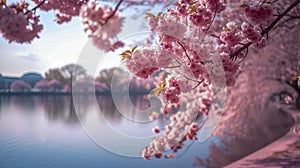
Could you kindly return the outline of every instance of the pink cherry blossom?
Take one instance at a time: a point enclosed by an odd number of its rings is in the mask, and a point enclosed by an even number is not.
[[[245,16],[247,20],[247,21],[256,26],[262,25],[264,26],[270,23],[271,20],[272,22],[273,16],[273,9],[271,5],[266,3],[264,3],[260,5],[259,4],[255,4],[255,5],[248,7],[245,10]]]
[[[239,33],[237,33],[230,31],[223,31],[220,36],[220,38],[226,45],[231,46],[237,45],[241,40],[242,39]]]
[[[27,2],[23,1],[21,2],[13,3],[10,5],[0,9],[0,32],[4,38],[8,40],[9,43],[13,42],[24,43],[30,43],[34,38],[39,37],[38,34],[42,31],[43,27],[39,22],[39,16],[38,16],[33,12],[28,9],[29,4]]]
[[[176,152],[186,146],[185,142],[198,140],[197,133],[201,127],[199,117],[208,118],[210,107],[219,108],[213,100],[214,96],[214,88],[229,86],[233,86],[240,70],[240,64],[246,57],[250,48],[260,49],[266,46],[271,36],[269,32],[278,25],[285,22],[282,18],[288,19],[293,15],[288,13],[300,3],[296,1],[286,8],[282,14],[280,10],[276,11],[282,4],[276,1],[246,1],[241,5],[239,1],[201,0],[179,0],[175,5],[157,14],[147,14],[148,25],[153,34],[151,39],[153,44],[137,50],[126,50],[122,56],[129,71],[136,77],[145,79],[150,77],[157,71],[164,71],[163,75],[158,75],[156,83],[158,87],[154,90],[155,96],[161,99],[162,106],[160,112],[149,112],[149,120],[157,120],[160,113],[167,122],[165,128],[153,127],[152,131],[156,134],[160,133],[141,153],[142,157],[148,160],[152,158],[174,158]],[[38,6],[30,10],[27,2],[23,1],[7,5],[1,2],[0,15],[0,32],[4,38],[11,42],[23,43],[32,41],[44,27],[39,22],[39,17],[36,9],[47,11],[53,10],[57,24],[69,22],[76,16],[80,16],[84,30],[98,48],[108,52],[126,46],[124,42],[119,40],[117,36],[121,33],[124,20],[120,12],[131,6],[163,4],[171,5],[171,1],[154,0],[136,1],[126,1],[120,0],[117,6],[102,5],[101,1],[91,0],[32,0]],[[81,92],[108,89],[99,83],[95,83],[90,80],[79,80],[74,83],[74,91]],[[57,81],[46,82],[42,80],[35,88],[45,89],[51,85],[58,90],[62,88]],[[296,84],[300,87],[299,77]],[[122,9],[118,9],[122,3]]]
[[[56,18],[56,22],[59,24],[65,23],[70,21],[72,17],[80,15],[79,14],[79,10],[80,12],[81,6],[85,3],[87,3],[87,0],[47,0],[44,2],[43,2],[44,0],[32,0],[36,5],[43,4],[38,8],[45,11],[48,11],[53,10],[57,13],[55,14]]]
[[[27,83],[21,80],[18,80],[14,81],[11,85],[11,90],[17,92],[27,92],[31,90],[31,86]]]

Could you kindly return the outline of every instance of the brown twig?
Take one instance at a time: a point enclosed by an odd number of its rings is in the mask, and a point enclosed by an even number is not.
[[[176,65],[178,66],[174,66],[164,67],[166,69],[172,69],[181,67],[181,65]]]
[[[177,41],[178,43],[183,49],[186,55],[190,62],[192,62],[192,60],[187,53],[187,52],[185,48],[181,42]]]
[[[196,89],[199,85],[200,86],[201,83],[203,83],[204,79],[200,81],[200,83],[199,81],[197,85],[192,88],[192,90]]]
[[[237,57],[238,53],[239,54],[246,49],[251,45],[253,44],[253,42],[249,42],[235,52],[234,53],[230,55],[230,59],[232,59],[236,57]]]
[[[243,61],[244,61],[247,55],[248,55],[249,49],[248,47],[246,50],[246,52],[243,58],[238,62],[239,64]]]
[[[31,12],[36,10],[44,4],[46,0],[43,0],[43,1],[33,8],[25,13],[23,14],[25,15]]]
[[[218,7],[218,5],[217,5],[214,13],[213,18],[211,22],[206,30],[207,32],[209,30],[215,19]]]
[[[284,16],[291,10],[300,3],[300,0],[295,0],[289,7],[274,20],[262,33],[261,31],[261,36],[263,36],[269,32]]]
[[[103,27],[107,22],[108,24],[109,19],[111,19],[115,14],[119,8],[121,4],[123,1],[124,0],[120,0],[116,6],[115,9],[112,14],[107,17],[102,25]]]

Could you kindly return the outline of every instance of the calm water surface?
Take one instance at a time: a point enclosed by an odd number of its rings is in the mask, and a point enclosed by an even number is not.
[[[147,136],[152,133],[148,126],[128,124],[128,119],[119,113],[110,97],[98,97],[96,105],[88,95],[81,98],[77,99],[77,104],[76,111],[69,96],[0,96],[0,167],[9,168],[22,167],[27,168],[56,167],[60,168],[71,167],[95,167],[100,168],[131,167],[138,167],[142,168],[147,167],[161,166],[176,167],[192,167],[195,162],[196,158],[206,158],[210,153],[210,145],[212,141],[217,142],[216,138],[212,137],[206,142],[201,144],[197,143],[193,143],[190,149],[179,158],[169,160],[165,159],[154,159],[146,161],[139,157],[131,157],[121,156],[104,149],[87,134],[82,123],[92,126],[97,119],[100,115],[95,112],[96,107],[100,107],[102,114],[113,127],[120,132],[130,136]],[[140,110],[148,106],[149,102],[142,97],[133,99],[132,102],[139,105]],[[107,139],[124,150],[129,147],[127,143],[123,143],[120,139]],[[135,115],[134,109],[128,109],[129,115]],[[103,123],[95,123],[96,130]],[[124,100],[124,108],[126,105],[128,100]],[[152,123],[155,125],[161,123]],[[81,124],[78,118],[80,118]]]

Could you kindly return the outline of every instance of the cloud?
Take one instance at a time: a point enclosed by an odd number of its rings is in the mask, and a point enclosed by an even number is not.
[[[39,57],[33,54],[26,54],[20,55],[12,51],[11,52],[7,52],[5,53],[1,52],[0,71],[3,75],[15,76],[19,76],[27,72],[36,72],[43,73],[45,67],[43,63],[39,58]]]
[[[67,24],[59,25],[48,21],[54,16],[48,13],[43,15],[42,20],[45,28],[40,35],[40,39],[36,39],[30,44],[18,44],[14,43],[10,44],[5,40],[0,37],[0,73],[4,74],[21,75],[26,72],[31,71],[35,71],[41,73],[43,73],[50,68],[57,68],[70,63],[75,63],[79,61],[82,65],[86,67],[89,74],[95,75],[95,68],[102,69],[120,65],[120,59],[119,52],[120,51],[103,56],[99,50],[89,44],[87,36],[84,32],[79,18],[74,18],[73,21]],[[118,34],[120,39],[140,39],[134,33],[142,31],[139,26],[142,21],[142,16],[138,19],[133,19],[129,16],[126,18],[129,18],[124,25],[122,33]],[[81,61],[77,60],[82,57]],[[48,19],[47,22],[44,20]]]
[[[26,55],[22,55],[18,56],[22,59],[23,59],[34,62],[40,62],[40,59],[37,55],[30,53]]]
[[[14,43],[8,44],[7,41],[0,37],[0,72],[4,75],[19,76],[26,72],[31,71],[42,73],[42,74],[50,68],[59,67],[69,63],[75,62],[87,38],[80,26],[79,20],[72,23],[61,26],[51,27],[51,24],[49,29],[45,29],[41,35],[41,38],[35,40],[30,44],[18,44]],[[53,32],[51,28],[61,29]],[[48,28],[46,24],[45,27]]]

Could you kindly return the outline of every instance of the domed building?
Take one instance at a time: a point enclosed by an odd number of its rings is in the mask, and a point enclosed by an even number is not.
[[[19,79],[20,78],[14,77],[10,77],[2,76],[1,74],[0,79],[0,92],[5,92],[10,91],[10,87],[13,82]]]
[[[36,83],[44,79],[42,75],[37,73],[32,72],[30,73],[26,73],[22,75],[20,79],[31,85],[31,87],[34,87]]]
[[[20,77],[16,77],[6,76],[0,75],[0,92],[9,92],[11,88],[12,83],[18,80],[21,80],[27,83],[33,88],[36,83],[44,79],[42,75],[37,73],[31,72],[30,73],[26,73],[24,74]]]

